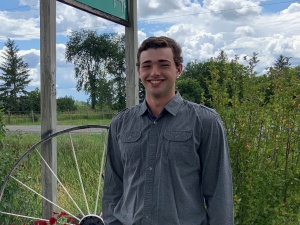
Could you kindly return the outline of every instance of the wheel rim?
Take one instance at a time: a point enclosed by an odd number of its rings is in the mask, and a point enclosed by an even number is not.
[[[3,182],[0,191],[0,217],[7,221],[23,221],[27,223],[35,221],[42,221],[51,222],[47,219],[43,219],[40,208],[43,200],[56,207],[57,212],[53,212],[53,217],[62,220],[62,215],[66,216],[63,223],[66,223],[67,218],[75,221],[81,225],[104,224],[101,215],[100,199],[102,194],[104,166],[106,155],[106,143],[108,126],[94,125],[87,125],[83,126],[78,126],[54,133],[38,142],[28,149],[15,163]],[[57,196],[57,201],[53,202],[46,198],[41,193],[41,187],[42,173],[36,168],[40,168],[42,163],[44,163],[57,182],[58,189]],[[40,153],[42,144],[54,138],[57,138],[57,174],[50,167],[46,162]],[[15,188],[16,186],[22,199],[14,199],[9,195],[14,195],[14,192],[10,190]],[[13,200],[10,206],[5,205],[7,199]],[[19,206],[18,202],[25,203],[23,209]],[[26,169],[32,172],[34,174],[26,174]],[[31,165],[35,164],[38,158],[40,162],[39,165]],[[34,205],[36,203],[37,210],[33,211]],[[71,220],[66,224],[73,224]],[[17,208],[16,212],[11,208]],[[11,210],[5,211],[6,207]],[[96,143],[98,139],[100,143]],[[90,145],[93,150],[90,150]]]

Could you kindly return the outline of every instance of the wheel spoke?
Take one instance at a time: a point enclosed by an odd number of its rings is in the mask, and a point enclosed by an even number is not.
[[[1,215],[2,214],[13,216],[24,218],[28,219],[37,220],[49,222],[49,220],[40,218],[33,217],[22,215],[11,213],[0,211]]]
[[[84,214],[81,209],[80,209],[78,205],[74,200],[68,191],[57,176],[46,161],[37,149],[36,150],[36,151],[39,155],[45,164],[54,176],[58,182],[64,190],[65,192],[68,196],[79,211],[82,215]]]
[[[81,174],[80,171],[78,164],[78,163],[75,151],[73,140],[71,135],[69,132],[69,135],[71,142],[73,155],[75,162],[77,170],[80,183],[80,184],[82,191],[85,202],[87,208],[88,214],[90,214],[90,210],[88,204],[86,195],[82,180]]]
[[[71,213],[66,210],[53,202],[46,198],[42,195],[37,192],[22,182],[13,176],[9,176],[19,183],[25,187],[29,190],[36,194],[37,195],[53,205],[67,213],[78,220],[81,220],[75,216]]]
[[[101,184],[103,172],[105,162],[106,150],[107,149],[106,146],[107,134],[106,132],[104,146],[102,156],[100,170],[98,182],[98,186],[96,200],[95,209],[94,214],[97,214],[98,203],[99,199],[100,191]]]

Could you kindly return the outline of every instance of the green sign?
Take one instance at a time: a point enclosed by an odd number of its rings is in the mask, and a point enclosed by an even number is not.
[[[76,0],[76,1],[96,9],[109,14],[118,18],[128,21],[128,6],[127,1],[129,0]]]
[[[103,18],[128,27],[130,26],[128,17],[128,10],[129,12],[128,6],[129,8],[128,3],[130,0],[56,0],[58,1],[87,12],[92,14]]]

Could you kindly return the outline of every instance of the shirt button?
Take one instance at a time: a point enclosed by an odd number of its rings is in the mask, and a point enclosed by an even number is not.
[[[149,215],[146,215],[145,218],[148,219],[149,219]]]
[[[152,122],[156,125],[157,123],[157,121]]]
[[[147,169],[151,171],[151,170],[154,168],[150,167]]]

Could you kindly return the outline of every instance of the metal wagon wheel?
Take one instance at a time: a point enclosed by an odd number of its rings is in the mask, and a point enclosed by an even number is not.
[[[0,225],[5,224],[9,225],[14,224],[50,224],[51,220],[42,218],[42,203],[43,201],[53,205],[57,211],[53,213],[54,222],[61,224],[98,225],[104,224],[101,215],[101,192],[103,185],[103,176],[106,153],[106,145],[108,126],[94,125],[87,125],[85,126],[77,126],[72,128],[57,132],[43,139],[31,147],[17,160],[4,180],[0,190]],[[41,167],[42,163],[46,169],[50,171],[57,184],[57,201],[53,202],[42,195],[42,172]],[[54,172],[46,162],[41,153],[41,146],[46,142],[56,137],[57,147],[57,172]]]

